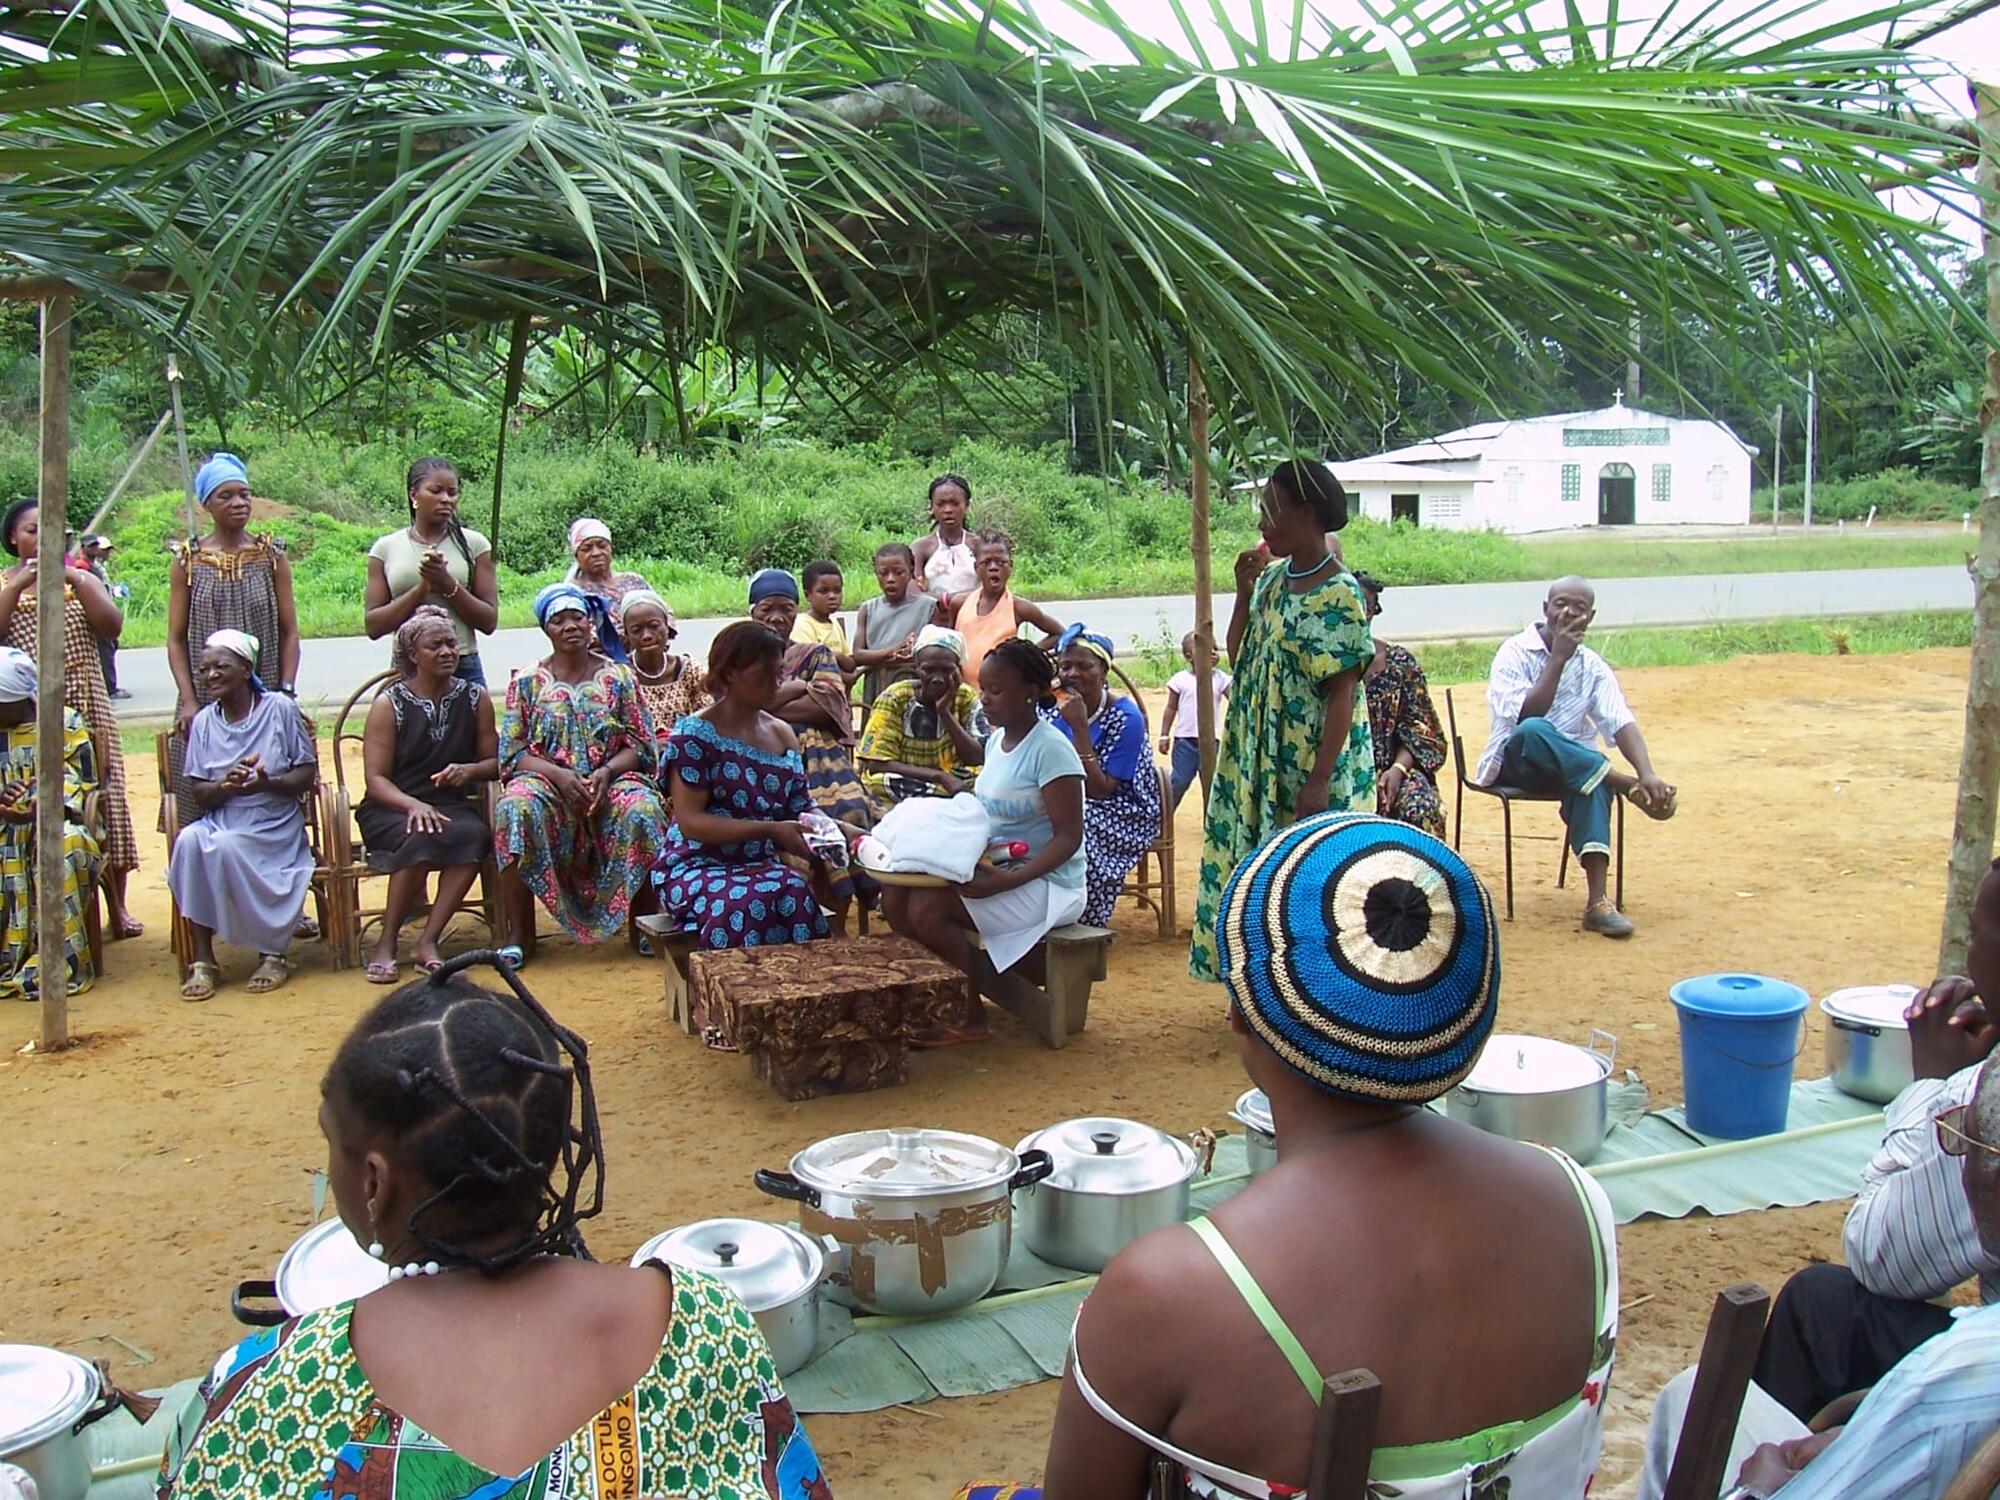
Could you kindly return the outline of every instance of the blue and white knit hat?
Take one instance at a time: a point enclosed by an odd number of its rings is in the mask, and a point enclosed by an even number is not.
[[[1441,1096],[1470,1072],[1494,1023],[1500,979],[1498,940],[1490,898],[1477,877],[1446,844],[1408,825],[1370,815],[1331,813],[1308,818],[1285,829],[1238,864],[1225,889],[1215,922],[1222,978],[1234,1005],[1255,1035],[1297,1072],[1332,1094],[1378,1102],[1420,1103]]]

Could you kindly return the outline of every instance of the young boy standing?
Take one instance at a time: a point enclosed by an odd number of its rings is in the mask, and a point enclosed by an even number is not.
[[[872,562],[881,595],[865,601],[858,610],[852,660],[866,671],[863,680],[864,710],[892,683],[913,675],[912,661],[916,632],[931,622],[935,606],[933,597],[914,588],[915,560],[909,544],[892,541],[877,549]]]
[[[1196,674],[1193,670],[1195,637],[1192,631],[1183,637],[1180,650],[1189,667],[1174,675],[1167,684],[1167,696],[1162,718],[1163,731],[1157,748],[1170,756],[1171,814],[1199,775],[1198,687]],[[1211,672],[1216,730],[1219,739],[1224,706],[1231,679],[1218,665]]]

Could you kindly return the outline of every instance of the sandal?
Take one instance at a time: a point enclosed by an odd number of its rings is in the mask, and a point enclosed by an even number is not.
[[[125,941],[143,936],[145,932],[145,925],[128,915],[120,922],[114,923],[107,935],[113,941]]]
[[[211,962],[195,961],[190,964],[188,977],[181,987],[180,994],[183,1000],[191,1002],[205,1001],[213,997],[217,989],[220,977],[219,965]]]
[[[319,922],[310,915],[302,914],[295,925],[294,937],[307,940],[316,939],[322,934]]]
[[[418,973],[426,975],[433,974],[444,966],[443,958],[418,959],[413,964]]]
[[[398,981],[400,971],[399,966],[394,960],[375,960],[368,963],[364,970],[364,975],[368,983],[379,985],[393,985]]]
[[[255,994],[266,994],[280,988],[289,978],[289,967],[282,955],[262,954],[258,965],[246,984],[246,991]]]

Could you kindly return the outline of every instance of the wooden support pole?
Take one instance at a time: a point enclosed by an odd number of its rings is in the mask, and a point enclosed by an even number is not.
[[[1214,770],[1217,738],[1212,677],[1216,656],[1214,621],[1210,515],[1209,426],[1210,407],[1196,352],[1191,347],[1189,361],[1188,419],[1191,460],[1192,519],[1191,526],[1194,575],[1196,652],[1194,664],[1200,776],[1206,805]]]
[[[105,499],[87,523],[82,534],[87,536],[98,531],[122,494],[148,456],[173,417],[172,407],[162,413],[154,428],[137,450],[122,475],[107,494]]]
[[[1996,797],[2000,790],[2000,89],[1971,84],[1980,147],[1978,181],[1982,202],[1982,230],[1988,325],[1984,384],[1979,409],[1982,452],[1978,550],[1975,565],[1974,627],[1957,796],[1937,972],[1963,973],[1969,942],[1969,924],[1975,896],[1993,857]]]
[[[182,477],[186,505],[187,539],[191,542],[201,534],[196,509],[197,505],[189,456],[180,389],[181,374],[175,357],[170,354],[167,360],[166,375],[171,395],[171,413],[176,431],[178,459]]]
[[[39,544],[36,561],[37,645],[35,840],[36,915],[42,1051],[58,1051],[69,1043],[64,927],[64,750],[63,713],[64,555],[70,434],[72,295],[66,289],[47,298],[42,305],[40,392]]]
[[[493,491],[491,521],[488,540],[494,552],[496,565],[500,556],[504,467],[509,424],[520,394],[530,333],[531,315],[525,311],[516,315],[512,325],[509,350],[504,379],[493,473]]]

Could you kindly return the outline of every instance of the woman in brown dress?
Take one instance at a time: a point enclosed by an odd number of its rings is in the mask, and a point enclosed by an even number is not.
[[[100,777],[100,796],[106,825],[102,854],[111,937],[121,939],[139,936],[145,929],[130,913],[126,898],[128,874],[139,866],[139,852],[127,798],[125,766],[118,726],[104,682],[98,639],[116,639],[122,628],[122,613],[108,589],[84,568],[64,564],[63,682],[65,703],[84,717],[94,746]],[[36,558],[39,545],[39,509],[33,498],[17,501],[0,520],[0,542],[18,560],[0,583],[0,621],[5,623],[5,643],[34,657],[37,645]]]
[[[664,743],[682,718],[707,707],[712,701],[703,664],[668,650],[677,633],[675,616],[663,597],[648,588],[629,590],[621,600],[618,612],[619,629],[628,649],[630,666],[657,740]]]
[[[263,643],[266,663],[277,666],[273,689],[293,695],[300,657],[300,637],[295,614],[290,563],[274,538],[248,533],[253,501],[244,464],[231,453],[215,453],[195,474],[195,490],[211,521],[210,534],[173,545],[168,612],[167,660],[178,692],[174,730],[169,742],[169,777],[182,828],[190,825],[202,812],[193,803],[181,765],[188,727],[198,711],[212,700],[194,668],[210,636],[223,628],[243,631]]]

